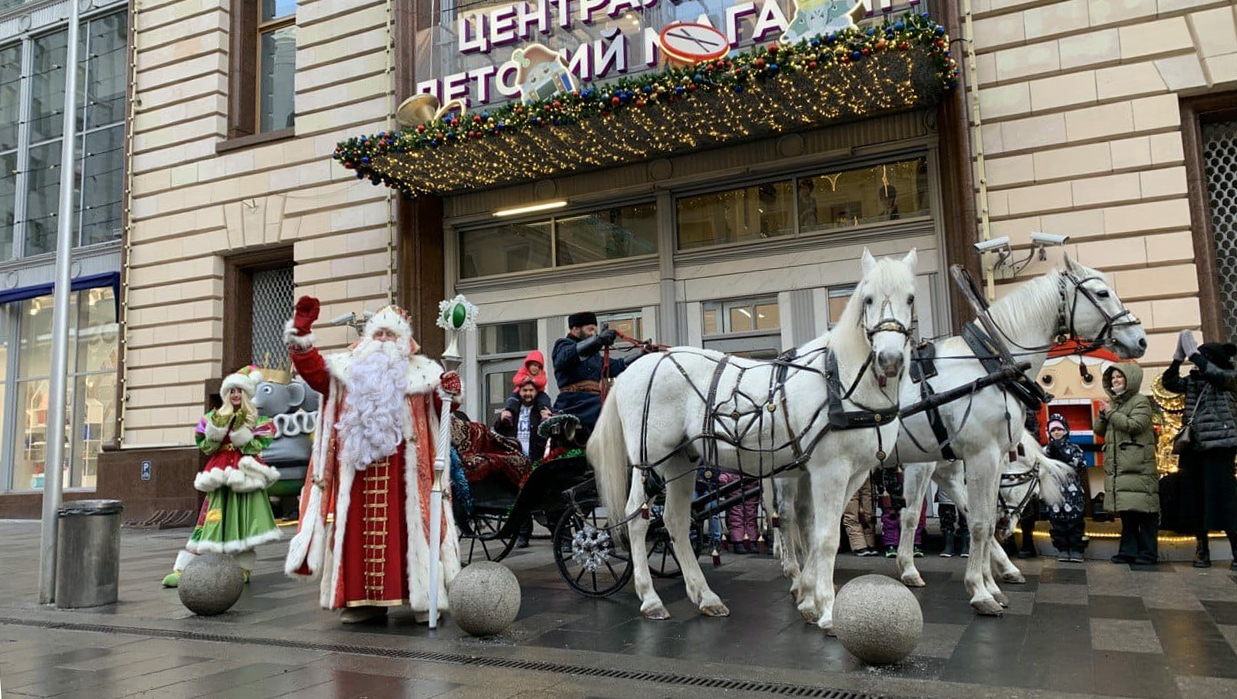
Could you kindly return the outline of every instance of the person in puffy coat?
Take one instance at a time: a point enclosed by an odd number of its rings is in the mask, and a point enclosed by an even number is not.
[[[1130,563],[1153,564],[1158,561],[1157,537],[1159,514],[1158,475],[1155,456],[1156,438],[1152,425],[1152,407],[1148,397],[1139,393],[1144,371],[1133,362],[1114,364],[1103,373],[1103,386],[1110,400],[1101,403],[1093,431],[1104,438],[1105,510],[1118,513],[1122,523],[1119,552],[1111,558],[1113,563]]]
[[[1173,361],[1163,375],[1162,382],[1166,390],[1184,394],[1185,419],[1192,422],[1193,446],[1180,456],[1180,515],[1184,531],[1195,533],[1197,545],[1194,567],[1205,568],[1211,565],[1207,533],[1212,530],[1221,530],[1226,533],[1235,555],[1230,568],[1237,571],[1237,479],[1234,475],[1234,459],[1237,454],[1237,423],[1234,402],[1237,391],[1237,373],[1233,361],[1237,347],[1230,343],[1206,343],[1197,347],[1189,330],[1182,331]],[[1184,378],[1180,374],[1180,363],[1187,358],[1195,366]]]

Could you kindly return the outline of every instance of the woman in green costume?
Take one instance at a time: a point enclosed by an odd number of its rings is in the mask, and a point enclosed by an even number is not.
[[[260,462],[260,456],[275,436],[275,428],[269,418],[259,416],[252,402],[253,395],[263,376],[251,365],[227,377],[222,384],[223,406],[204,415],[195,429],[195,442],[209,458],[204,468],[195,478],[195,489],[206,493],[196,526],[185,549],[178,555],[173,571],[162,580],[165,587],[177,587],[181,573],[195,554],[211,552],[231,554],[240,566],[247,583],[256,557],[253,550],[257,545],[278,540],[281,536],[265,489],[279,480],[279,471]]]

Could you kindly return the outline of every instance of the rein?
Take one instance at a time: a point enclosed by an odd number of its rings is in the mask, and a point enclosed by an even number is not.
[[[1006,528],[1011,521],[1017,521],[1025,508],[1034,497],[1040,486],[1041,477],[1039,463],[1035,462],[1029,470],[1017,473],[1001,473],[998,491],[998,505],[1001,515],[998,525]],[[1016,505],[1010,505],[1005,496],[1005,491],[1027,483],[1031,484]]]

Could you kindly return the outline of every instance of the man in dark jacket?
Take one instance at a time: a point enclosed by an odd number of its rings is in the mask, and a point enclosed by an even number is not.
[[[1237,571],[1237,480],[1234,476],[1234,458],[1237,454],[1237,413],[1234,403],[1237,392],[1237,372],[1232,361],[1237,354],[1237,347],[1229,343],[1206,343],[1197,347],[1189,331],[1182,331],[1173,361],[1162,376],[1162,384],[1167,390],[1184,394],[1185,420],[1193,430],[1193,444],[1179,459],[1181,482],[1181,516],[1187,530],[1195,534],[1197,545],[1194,567],[1205,568],[1211,565],[1207,533],[1212,530],[1224,530],[1235,553],[1231,569]],[[1186,357],[1195,366],[1186,377],[1180,376],[1180,365]]]
[[[576,416],[584,428],[591,432],[598,419],[601,408],[601,385],[604,361],[602,349],[612,346],[617,338],[617,332],[608,328],[599,331],[596,314],[590,312],[581,312],[570,315],[568,320],[569,332],[567,336],[556,341],[552,351],[552,360],[559,392],[553,407],[555,413],[567,413]],[[610,358],[608,378],[616,377],[623,372],[632,359]]]

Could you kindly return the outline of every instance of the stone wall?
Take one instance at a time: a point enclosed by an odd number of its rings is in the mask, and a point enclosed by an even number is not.
[[[281,245],[292,245],[297,291],[321,298],[323,319],[385,304],[388,290],[388,221],[393,215],[387,190],[359,180],[330,159],[337,140],[386,128],[392,100],[389,61],[388,3],[381,0],[301,0],[297,10],[295,137],[231,150],[227,144],[230,10],[243,4],[238,0],[150,0],[134,11],[138,106],[133,128],[133,186],[127,369],[128,397],[124,439],[126,447],[193,444],[191,429],[202,411],[204,382],[236,367],[222,367],[225,259],[229,256]],[[350,341],[350,328],[324,328],[318,332],[320,347],[339,347]]]
[[[975,44],[992,237],[1008,235],[1015,245],[1027,246],[1032,230],[1071,235],[1068,250],[1084,263],[1112,273],[1118,293],[1144,322],[1151,346],[1144,363],[1159,367],[1170,361],[1178,329],[1199,327],[1198,279],[1195,267],[1179,101],[1183,97],[1237,88],[1237,2],[1222,0],[973,0]],[[1044,272],[1046,263],[1032,263],[1024,275]]]

